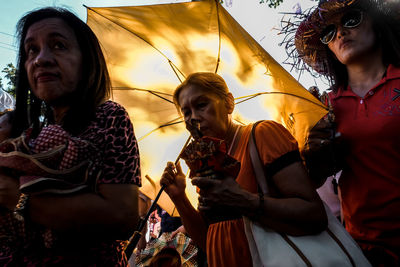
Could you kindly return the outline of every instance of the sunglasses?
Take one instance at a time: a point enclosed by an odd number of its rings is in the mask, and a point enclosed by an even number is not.
[[[350,28],[348,29],[354,28],[360,25],[363,19],[363,15],[362,11],[358,10],[352,10],[343,15],[341,19],[340,20],[340,24],[345,28]],[[334,38],[336,34],[337,30],[337,25],[335,24],[330,24],[322,31],[320,39],[322,43],[326,45],[330,43]]]

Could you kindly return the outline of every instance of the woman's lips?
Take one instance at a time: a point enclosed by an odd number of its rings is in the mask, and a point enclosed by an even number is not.
[[[351,43],[351,40],[345,40],[341,42],[339,48],[341,49],[347,46]]]
[[[45,72],[47,73],[41,73],[36,76],[36,82],[44,82],[53,81],[57,79],[58,79],[58,75],[57,75],[53,73],[49,73]]]

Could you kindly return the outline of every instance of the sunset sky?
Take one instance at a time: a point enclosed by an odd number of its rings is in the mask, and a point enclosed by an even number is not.
[[[27,12],[36,8],[48,6],[61,6],[67,8],[79,16],[82,20],[86,22],[86,9],[83,5],[91,7],[108,6],[128,6],[150,4],[186,2],[181,0],[32,0],[28,1],[24,0],[11,0],[4,4],[0,10],[0,68],[1,70],[9,63],[16,65],[16,52],[15,27],[18,20],[22,16]],[[279,12],[291,12],[296,8],[296,4],[299,4],[303,10],[315,5],[316,2],[312,0],[286,0],[276,9],[270,8],[265,4],[259,4],[260,0],[225,0],[223,6],[264,48],[267,52],[271,55],[281,64],[286,56],[284,49],[278,45],[282,38],[278,34],[279,23],[283,15]],[[306,88],[316,84],[322,89],[327,88],[326,84],[312,78],[308,75],[303,75],[299,82]],[[294,72],[291,73],[297,80],[298,74]],[[288,66],[282,65],[288,70]]]

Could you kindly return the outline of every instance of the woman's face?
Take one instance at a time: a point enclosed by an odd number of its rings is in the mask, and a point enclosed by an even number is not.
[[[226,135],[229,123],[229,114],[232,112],[228,109],[227,100],[221,99],[218,95],[209,92],[195,85],[190,85],[182,89],[182,90],[179,94],[178,100],[182,114],[183,114],[186,125],[191,124],[193,125],[193,121],[197,121],[200,126],[200,130],[203,135],[224,139]]]
[[[28,29],[24,43],[24,47],[26,55],[25,67],[31,89],[35,96],[53,106],[65,106],[65,97],[77,89],[78,84],[81,80],[82,66],[82,56],[80,48],[73,30],[61,19],[57,18],[47,18],[32,24]]]
[[[342,64],[347,65],[351,64],[364,59],[366,56],[370,56],[375,53],[378,53],[379,51],[376,45],[376,35],[373,29],[371,20],[364,13],[363,19],[360,25],[356,27],[352,28],[346,28],[336,22],[337,27],[337,31],[335,36],[332,41],[328,45],[329,49],[334,53],[336,57]],[[338,21],[342,15],[338,15],[339,18],[335,19]]]

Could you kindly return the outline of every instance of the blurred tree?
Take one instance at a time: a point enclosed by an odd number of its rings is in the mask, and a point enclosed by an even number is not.
[[[3,84],[1,77],[0,79],[0,87],[5,91],[9,93],[10,93],[14,98],[16,94],[15,89],[16,91],[16,69],[12,63],[9,63],[4,69],[3,67],[2,73],[5,73],[4,78],[8,80],[7,85]]]
[[[262,4],[269,4],[267,5],[271,8],[276,8],[284,1],[282,0],[259,0],[259,3]],[[224,0],[219,0],[219,1],[221,4],[224,3]]]
[[[262,3],[269,4],[267,5],[271,8],[276,8],[284,1],[282,0],[260,0],[260,4],[264,4]]]

